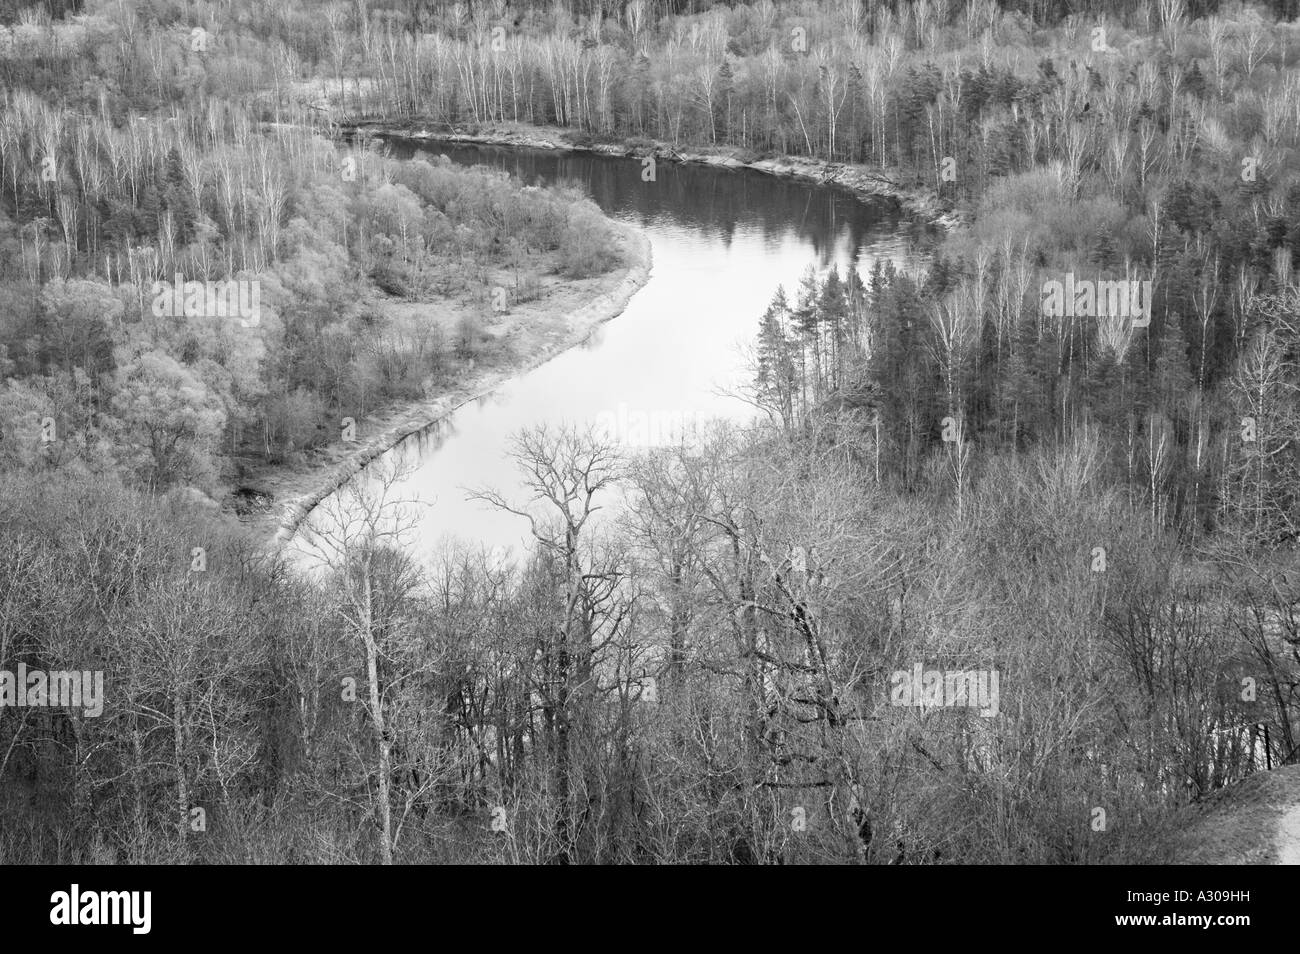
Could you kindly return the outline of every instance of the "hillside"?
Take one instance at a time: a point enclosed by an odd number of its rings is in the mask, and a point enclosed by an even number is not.
[[[1169,834],[1159,841],[1153,862],[1180,864],[1300,864],[1300,765],[1291,765],[1269,772],[1256,773],[1239,783],[1220,790],[1174,815],[1169,824]]]

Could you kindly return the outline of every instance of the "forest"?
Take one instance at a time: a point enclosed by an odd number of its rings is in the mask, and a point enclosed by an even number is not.
[[[1148,862],[1175,811],[1245,777],[1300,759],[1300,291],[1293,257],[1300,234],[1300,49],[1296,2],[959,0],[465,2],[89,0],[0,9],[0,669],[104,671],[105,712],[0,705],[0,859],[7,863],[378,863],[1091,864]],[[508,449],[533,496],[531,548],[519,564],[464,545],[422,562],[404,545],[412,517],[394,468],[345,492],[346,512],[313,537],[319,572],[308,574],[209,502],[248,466],[274,467],[336,440],[337,420],[444,388],[474,362],[510,359],[480,328],[499,283],[524,299],[544,277],[583,278],[615,269],[608,223],[589,200],[442,161],[398,161],[352,127],[366,119],[412,129],[550,129],[580,148],[602,143],[865,166],[959,214],[925,269],[809,270],[753,320],[751,426],[714,426],[677,446],[631,456],[577,427],[519,432]],[[890,677],[915,665],[998,673],[997,717],[897,705]],[[259,284],[259,321],[156,315],[151,289],[175,275]],[[1047,313],[1042,291],[1072,277],[1150,282],[1149,318]],[[462,308],[454,333],[384,307],[395,299]],[[483,502],[510,511],[520,504],[485,491]]]

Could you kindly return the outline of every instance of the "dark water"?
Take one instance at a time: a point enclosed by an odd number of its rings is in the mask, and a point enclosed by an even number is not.
[[[908,264],[918,259],[933,236],[901,215],[892,202],[862,203],[840,189],[783,180],[752,171],[658,162],[654,182],[644,182],[640,160],[496,147],[438,144],[427,147],[394,143],[394,153],[404,159],[421,153],[504,169],[531,185],[569,184],[583,189],[609,216],[641,228],[651,239],[654,261],[651,277],[620,316],[602,326],[586,344],[563,354],[398,446],[387,456],[417,467],[396,492],[429,503],[408,543],[424,556],[450,538],[499,547],[520,545],[527,533],[526,521],[466,500],[466,488],[494,488],[516,502],[524,498],[513,463],[505,455],[510,435],[536,423],[595,425],[630,448],[671,441],[678,433],[711,418],[746,419],[755,412],[733,395],[753,377],[744,350],[752,343],[760,317],[780,283],[792,297],[800,275],[809,263],[819,269],[856,267],[865,278],[878,258]],[[326,520],[327,506],[312,517]]]

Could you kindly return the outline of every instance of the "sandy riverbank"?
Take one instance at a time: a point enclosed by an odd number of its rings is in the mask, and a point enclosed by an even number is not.
[[[624,266],[604,275],[577,281],[555,282],[536,300],[514,306],[487,331],[499,340],[508,343],[516,360],[469,372],[452,388],[420,401],[386,408],[356,422],[356,443],[336,443],[313,452],[300,462],[257,469],[242,482],[274,496],[271,511],[243,521],[256,533],[269,535],[274,549],[289,541],[314,507],[376,458],[407,437],[425,429],[467,403],[486,396],[503,383],[526,372],[587,339],[599,325],[619,315],[648,279],[652,264],[651,242],[640,230],[612,221]]]

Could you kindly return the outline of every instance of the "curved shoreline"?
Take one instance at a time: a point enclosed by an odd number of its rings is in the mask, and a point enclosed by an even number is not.
[[[571,333],[536,352],[523,362],[482,374],[473,381],[450,392],[407,406],[400,412],[405,419],[363,442],[308,492],[276,504],[280,514],[270,546],[277,551],[292,539],[315,507],[345,484],[374,460],[413,435],[423,431],[447,417],[466,404],[490,395],[503,384],[531,371],[560,354],[588,340],[599,326],[622,313],[635,293],[648,282],[653,263],[651,243],[647,235],[639,229],[611,219],[610,225],[621,233],[626,273],[613,287],[567,315]]]
[[[732,152],[681,152],[662,142],[653,142],[648,148],[627,144],[573,143],[563,137],[565,131],[517,124],[487,126],[485,131],[464,131],[453,127],[432,131],[417,121],[364,120],[339,126],[346,135],[365,130],[375,137],[419,142],[442,142],[520,147],[554,151],[590,153],[621,158],[643,158],[653,155],[656,160],[710,165],[736,169],[747,169],[780,178],[792,178],[818,185],[832,185],[844,188],[860,200],[887,198],[894,200],[910,214],[950,232],[962,223],[961,215],[947,208],[932,190],[908,190],[873,167],[805,157],[787,156],[749,161],[742,160]]]

